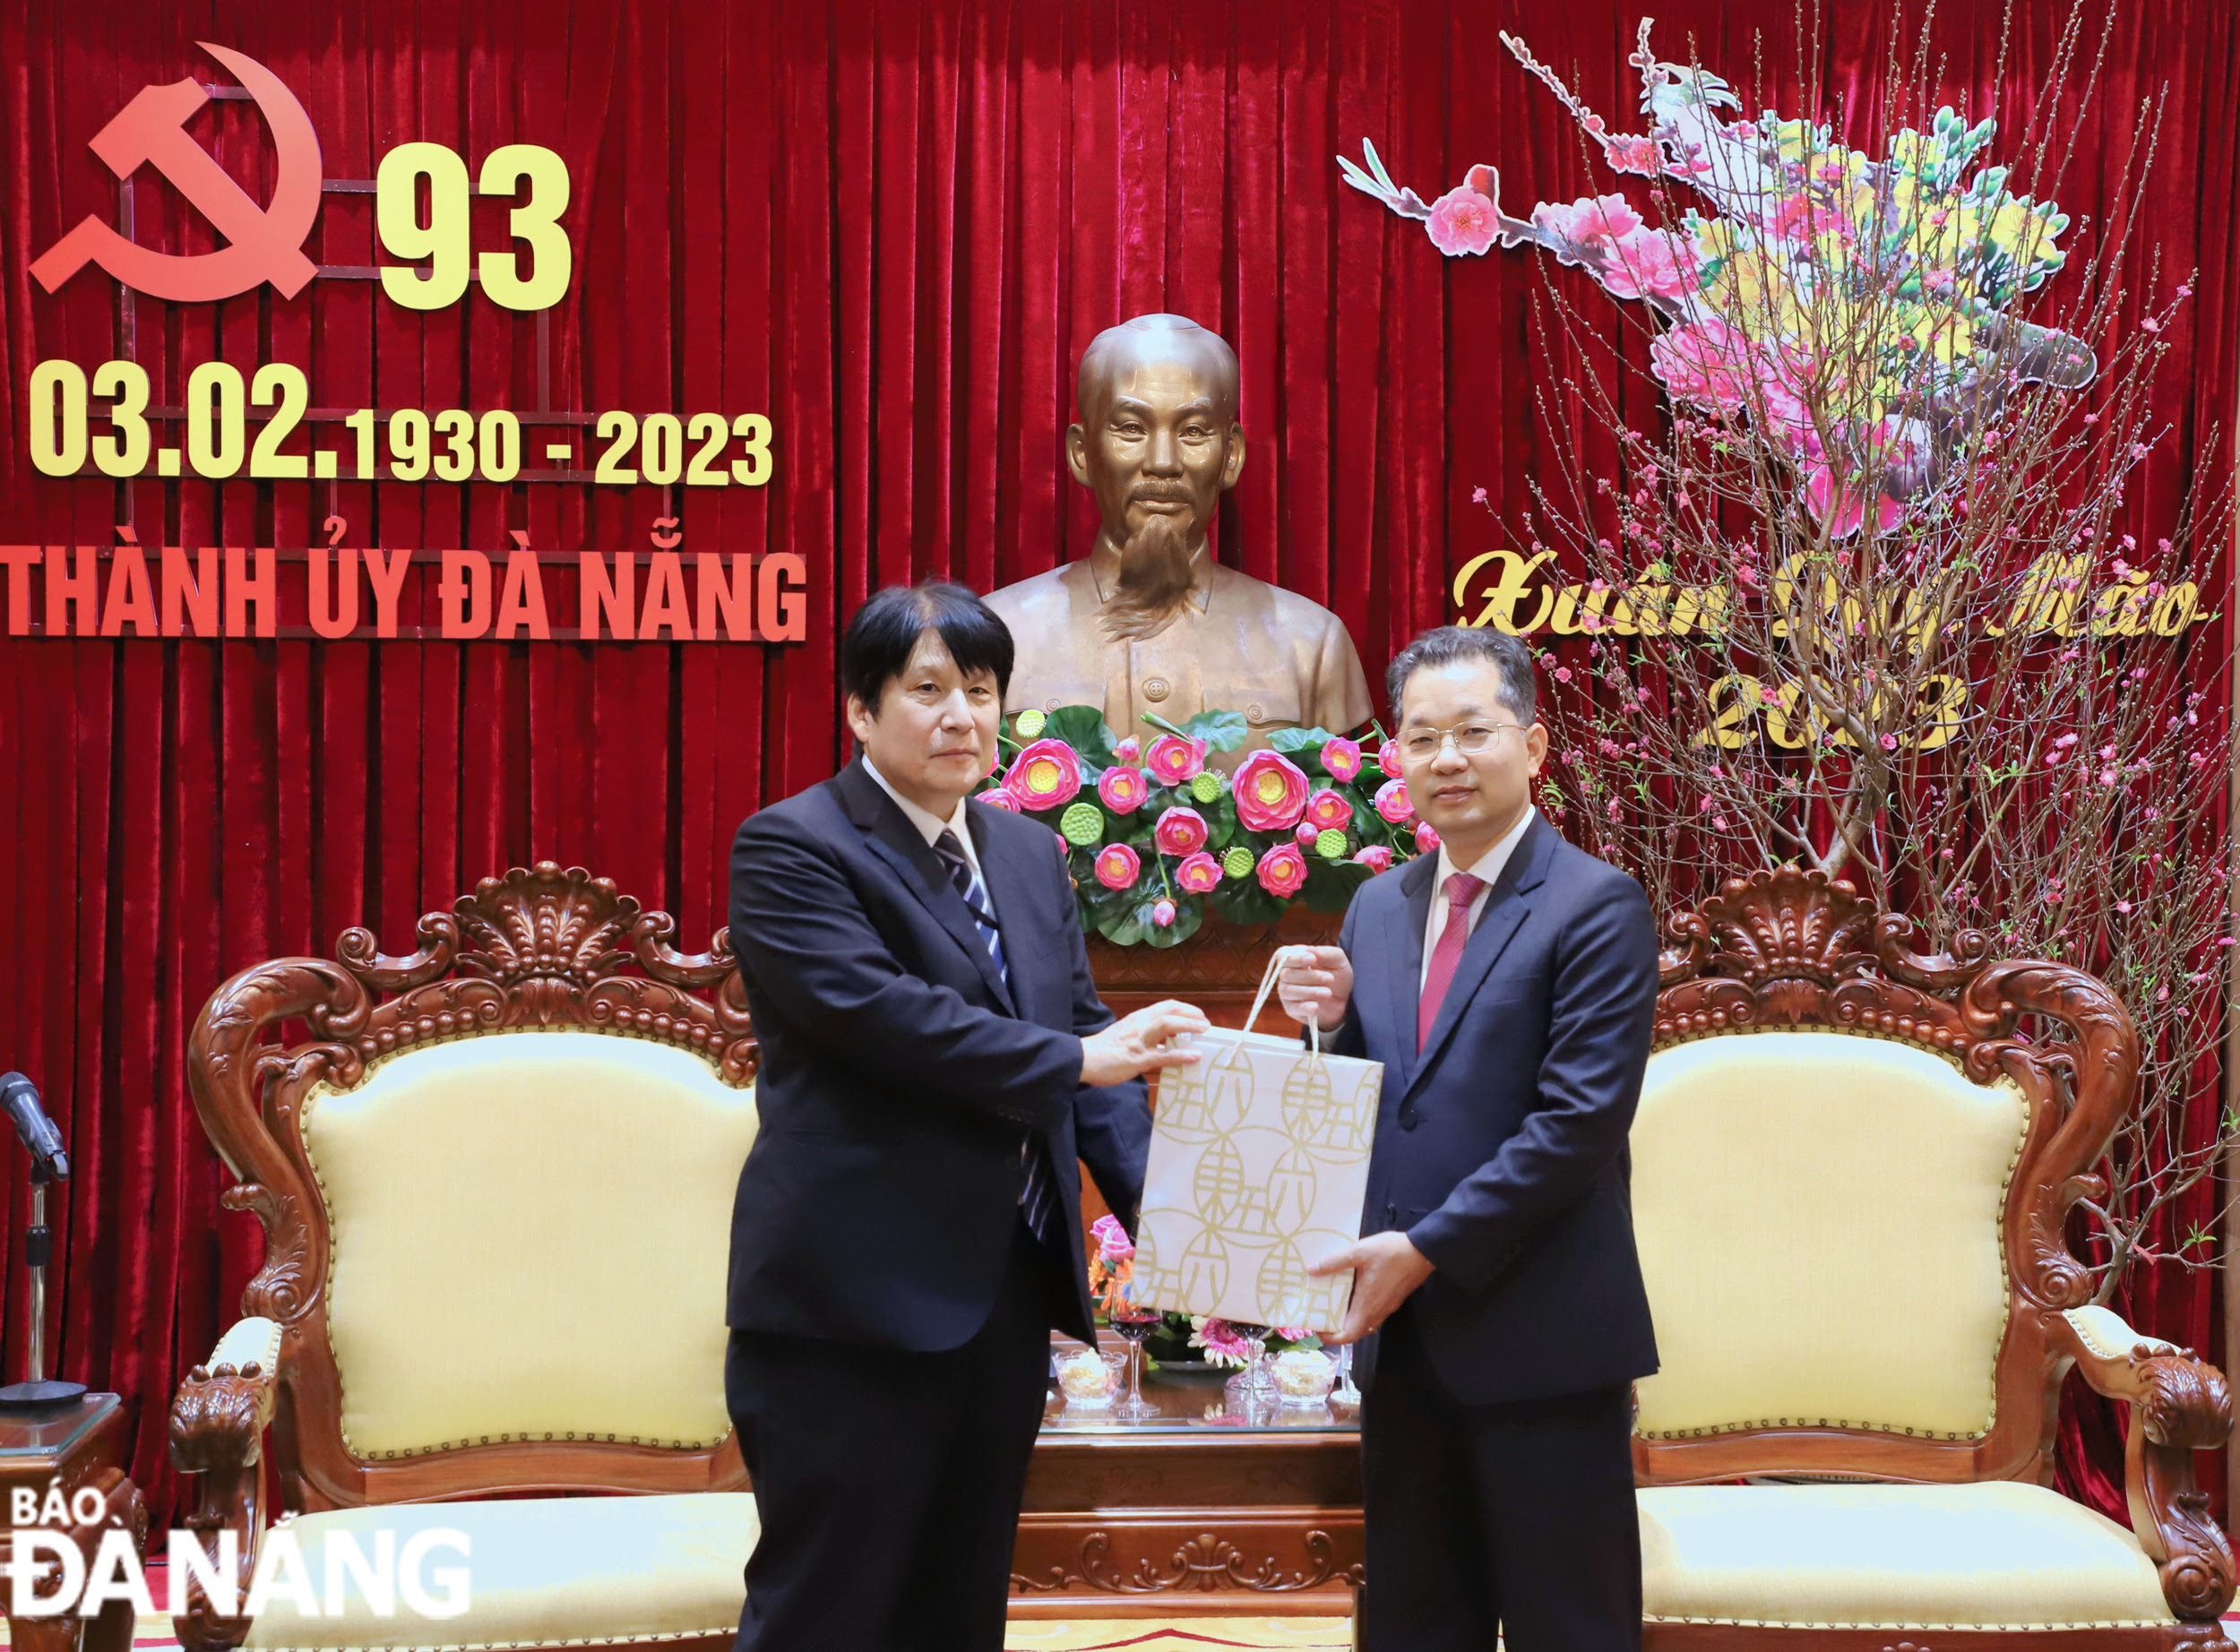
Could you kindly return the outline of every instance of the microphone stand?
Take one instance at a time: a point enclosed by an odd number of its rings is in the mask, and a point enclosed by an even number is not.
[[[53,1254],[52,1233],[46,1221],[46,1192],[50,1174],[46,1164],[35,1158],[32,1166],[30,1223],[26,1237],[25,1255],[30,1275],[30,1356],[28,1381],[0,1387],[0,1412],[36,1412],[76,1404],[88,1391],[83,1384],[46,1379],[46,1274]]]

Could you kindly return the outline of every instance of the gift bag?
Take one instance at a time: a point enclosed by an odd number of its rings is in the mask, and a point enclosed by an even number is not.
[[[1331,1331],[1340,1326],[1351,1287],[1351,1272],[1314,1278],[1306,1269],[1357,1241],[1383,1068],[1380,1063],[1322,1054],[1318,1029],[1311,1029],[1312,1045],[1251,1030],[1290,949],[1279,949],[1263,976],[1244,1032],[1218,1028],[1195,1038],[1200,1062],[1160,1072],[1134,1261],[1134,1300],[1141,1306],[1224,1319],[1236,1323]]]

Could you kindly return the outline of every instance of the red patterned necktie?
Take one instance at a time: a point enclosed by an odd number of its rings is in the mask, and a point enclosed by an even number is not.
[[[1469,905],[1486,886],[1485,881],[1467,873],[1452,873],[1443,888],[1449,906],[1445,922],[1434,946],[1420,994],[1418,1015],[1418,1048],[1426,1045],[1469,936]]]

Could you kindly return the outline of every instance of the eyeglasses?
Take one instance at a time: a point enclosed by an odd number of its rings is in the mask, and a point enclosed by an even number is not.
[[[1522,733],[1525,726],[1512,724],[1496,725],[1466,724],[1446,728],[1417,729],[1404,735],[1400,741],[1403,756],[1412,761],[1428,761],[1435,757],[1444,744],[1451,740],[1460,755],[1472,756],[1486,751],[1504,732],[1513,729]]]

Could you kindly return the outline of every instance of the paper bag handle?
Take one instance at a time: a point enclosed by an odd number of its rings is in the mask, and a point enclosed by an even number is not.
[[[1301,946],[1282,946],[1274,951],[1264,972],[1243,1031],[1250,1033],[1273,987],[1278,976],[1289,955],[1300,952],[1312,953],[1312,948]],[[1312,1053],[1318,1057],[1320,1053],[1318,1019],[1311,1018],[1307,1022]]]

